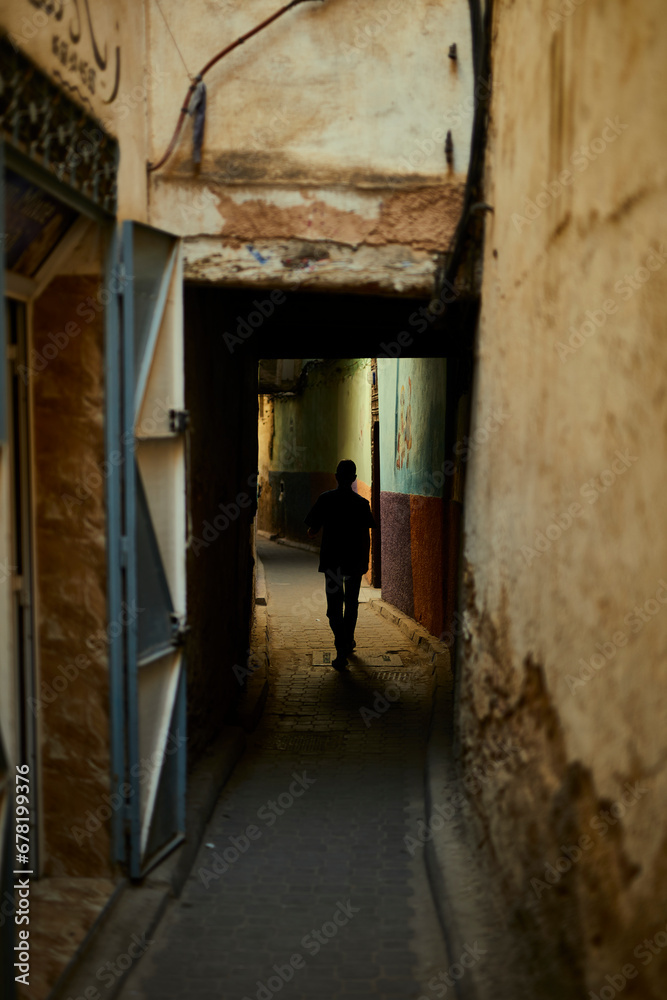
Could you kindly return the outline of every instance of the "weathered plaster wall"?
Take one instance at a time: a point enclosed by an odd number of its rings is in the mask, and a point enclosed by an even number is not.
[[[106,811],[110,785],[108,650],[106,575],[106,521],[103,475],[104,353],[102,319],[98,312],[82,325],[77,307],[100,288],[97,276],[58,276],[34,304],[33,359],[47,359],[43,368],[30,377],[33,402],[36,577],[38,665],[38,696],[35,708],[40,733],[42,787],[43,873],[47,875],[101,876],[110,873],[110,833]],[[66,322],[78,325],[78,334],[63,337]],[[54,351],[53,333],[62,348]]]
[[[453,183],[438,187],[404,191],[387,190],[392,182],[389,178],[377,191],[344,190],[351,187],[350,178],[333,176],[327,179],[302,181],[300,190],[284,189],[272,190],[265,179],[259,189],[250,185],[227,191],[216,185],[198,186],[197,193],[208,192],[212,210],[204,216],[203,235],[215,234],[234,244],[251,243],[260,239],[279,240],[290,239],[330,241],[355,247],[362,245],[382,247],[392,244],[411,246],[418,250],[437,251],[448,247],[459,217],[462,199],[462,185]],[[180,198],[171,181],[164,182],[160,179],[155,182],[152,204],[152,219],[164,228],[172,226],[183,235],[192,236],[197,234],[202,223],[197,218],[183,228],[175,218],[176,206],[184,207],[188,216],[193,197],[193,184],[190,180]]]
[[[261,256],[268,261],[288,256],[280,247],[292,240],[325,242],[333,256],[343,248],[400,248],[409,268],[416,262],[412,254],[434,254],[449,246],[459,215],[469,156],[474,84],[470,44],[470,16],[466,0],[390,0],[380,7],[372,0],[347,4],[326,0],[300,5],[221,61],[206,75],[207,111],[202,163],[195,168],[192,159],[192,118],[188,119],[173,158],[150,179],[150,220],[190,238],[186,255],[186,275],[206,282],[244,271],[256,256],[255,242],[262,242]],[[185,6],[174,0],[161,3],[164,19],[154,0],[148,0],[148,30],[151,72],[167,79],[150,98],[150,138],[153,162],[166,150],[190,81],[164,21],[174,34],[189,72],[195,74],[212,55],[278,9],[272,0],[216,3],[196,0]],[[453,153],[449,164],[444,149],[447,132],[452,133]],[[290,283],[290,267],[281,267],[277,276],[281,283]],[[448,46],[457,43],[458,59],[448,59]],[[198,253],[198,237],[205,239],[206,254]],[[225,252],[217,256],[212,238]]]
[[[472,88],[472,69],[469,58],[470,16],[466,2],[389,0],[383,9],[366,0],[347,5],[331,0],[300,5],[216,65],[205,77],[209,92],[206,142],[202,170],[217,170],[226,178],[287,174],[288,179],[318,171],[365,169],[384,174],[418,173],[439,179],[445,165],[442,135],[437,149],[420,148],[437,127],[451,128],[455,145],[455,170],[465,172],[469,150],[470,109],[463,102]],[[174,0],[160,4],[192,75],[222,48],[278,9],[270,0],[218,4],[197,0],[185,9]],[[163,151],[171,135],[189,80],[155,1],[148,3],[152,63],[167,67],[170,77],[153,112],[152,137],[156,154]],[[191,169],[191,126],[175,156],[175,168]],[[401,105],[395,99],[399,79],[408,87]],[[459,61],[447,60],[447,47],[456,42]],[[452,111],[445,123],[444,112]]]
[[[442,632],[444,607],[443,584],[443,470],[445,454],[446,359],[378,358],[381,479],[382,597],[405,611],[437,636]]]
[[[19,48],[77,103],[96,116],[107,131],[119,139],[121,148],[119,175],[118,204],[120,217],[145,221],[147,209],[146,160],[146,111],[148,94],[165,86],[159,70],[147,67],[144,0],[87,0],[86,5],[70,0],[43,2],[39,0],[4,0],[0,12],[0,28],[6,31],[15,47]],[[92,138],[83,131],[73,142],[71,150],[72,162],[87,156]]]
[[[258,429],[258,502],[257,527],[261,530],[274,532],[272,489],[270,482],[270,475],[271,455],[273,448],[274,426],[274,401],[272,396],[263,394],[259,396]]]
[[[503,881],[509,910],[538,945],[544,976],[560,996],[596,992],[627,962],[639,973],[627,982],[626,996],[663,997],[667,952],[641,952],[641,941],[665,930],[667,767],[667,695],[663,670],[667,651],[667,542],[664,530],[667,430],[665,311],[667,303],[667,132],[667,22],[659,0],[632,9],[621,1],[572,4],[570,14],[555,16],[535,0],[520,5],[504,0],[496,4],[493,62],[500,93],[493,100],[485,198],[495,209],[488,215],[472,432],[481,432],[469,460],[465,509],[464,584],[460,688],[462,754],[466,769],[487,759],[494,738],[505,738],[525,751],[525,766],[501,768],[476,799],[479,815]]]
[[[302,542],[307,541],[304,517],[321,492],[336,487],[335,470],[340,459],[351,458],[357,466],[357,480],[354,488],[371,502],[370,427],[370,359],[345,359],[310,362],[303,391],[298,395],[265,397],[266,419],[260,426],[260,482],[262,486],[259,527]]]
[[[371,295],[430,297],[433,291],[436,266],[438,257],[436,253],[403,246],[345,246],[330,240],[315,242],[309,240],[285,239],[278,241],[261,238],[250,244],[221,242],[217,237],[189,237],[183,243],[185,277],[192,281],[204,281],[221,285],[272,289],[282,286],[292,291],[356,292]]]

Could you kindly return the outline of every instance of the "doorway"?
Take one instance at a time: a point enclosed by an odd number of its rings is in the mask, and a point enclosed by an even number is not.
[[[28,366],[28,310],[26,303],[8,297],[5,301],[8,369],[8,423],[10,502],[10,550],[11,614],[13,641],[12,667],[15,683],[17,712],[12,743],[15,749],[18,764],[29,766],[31,779],[29,831],[31,868],[39,872],[38,846],[37,805],[39,800],[38,781],[36,716],[28,707],[35,704],[36,689],[34,618],[34,549],[31,478],[31,434],[28,384],[24,374]]]

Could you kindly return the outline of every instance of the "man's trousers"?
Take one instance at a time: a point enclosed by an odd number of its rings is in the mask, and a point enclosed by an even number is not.
[[[348,654],[352,649],[358,614],[358,600],[361,583],[362,574],[344,574],[336,570],[328,569],[325,573],[325,585],[327,600],[327,613],[334,636],[336,651],[340,654]]]

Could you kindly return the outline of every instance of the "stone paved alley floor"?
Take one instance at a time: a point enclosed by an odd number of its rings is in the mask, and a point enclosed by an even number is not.
[[[423,852],[409,853],[404,839],[423,815],[424,758],[430,703],[430,672],[405,634],[363,602],[360,607],[356,656],[345,673],[312,664],[314,651],[333,648],[325,608],[323,580],[314,553],[261,540],[257,547],[266,570],[270,661],[270,693],[260,724],[248,740],[248,748],[220,796],[186,886],[157,929],[153,942],[127,982],[122,1000],[164,1000],[187,997],[196,1000],[268,1000],[275,995],[296,1000],[379,997],[389,1000],[436,996],[425,984],[449,964],[425,874]],[[389,707],[371,716],[379,692]],[[373,658],[394,653],[395,665]]]

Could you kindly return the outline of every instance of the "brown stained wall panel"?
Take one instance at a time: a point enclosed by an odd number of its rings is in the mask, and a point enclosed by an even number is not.
[[[33,397],[35,526],[37,611],[36,629],[39,658],[38,712],[41,720],[44,847],[44,870],[48,875],[103,876],[111,872],[109,818],[110,754],[107,629],[105,483],[100,471],[104,458],[104,349],[103,314],[84,307],[85,299],[97,295],[99,279],[88,276],[56,277],[37,301],[34,308],[31,381]]]
[[[410,525],[412,580],[415,619],[432,634],[439,637],[443,629],[442,531],[442,500],[437,497],[410,495]]]

